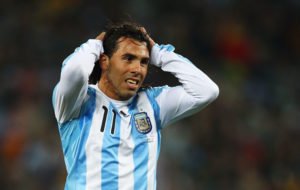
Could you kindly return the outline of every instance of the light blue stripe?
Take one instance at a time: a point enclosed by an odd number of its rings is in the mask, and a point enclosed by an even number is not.
[[[160,112],[160,108],[158,104],[155,99],[157,97],[160,95],[164,88],[167,88],[167,86],[162,86],[164,87],[157,87],[148,89],[146,92],[148,99],[149,100],[152,107],[154,111],[155,120],[156,122],[157,130],[160,130],[162,128],[161,123]]]
[[[134,146],[135,146],[133,154],[134,162],[134,190],[142,190],[147,189],[147,183],[148,165],[149,153],[149,149],[147,141],[144,136],[147,136],[144,134],[142,134],[138,132],[136,128],[134,123],[134,119],[131,120],[132,130],[132,134],[134,141]]]
[[[157,153],[156,157],[157,161],[158,161],[160,153],[161,143],[161,131],[159,128],[157,131]],[[157,182],[156,178],[157,174],[156,176],[157,172],[157,166],[155,169],[155,173],[154,190],[156,190]]]
[[[149,153],[148,143],[145,143],[145,135],[138,132],[135,126],[134,115],[134,114],[138,112],[136,108],[138,96],[135,96],[132,102],[128,107],[131,118],[130,124],[132,128],[131,134],[134,142],[133,158],[134,160],[134,190],[142,190],[147,189],[147,176],[148,170],[147,166],[148,160],[148,151]]]
[[[120,142],[120,127],[121,121],[120,117],[116,111],[115,131],[114,134],[111,134],[111,129],[113,122],[113,105],[109,105],[111,106],[108,109],[108,114],[104,131],[104,135],[102,149],[102,161],[101,165],[102,165],[101,173],[102,178],[101,183],[102,189],[107,190],[111,189],[112,190],[117,190],[118,188],[118,150]]]
[[[148,169],[149,149],[147,141],[146,135],[138,132],[135,126],[134,115],[134,114],[138,112],[137,108],[136,110],[137,100],[138,96],[136,96],[131,103],[128,108],[129,108],[129,112],[131,116],[131,120],[130,123],[132,127],[132,129],[131,133],[134,143],[133,157],[134,161],[134,190],[143,190],[147,189],[147,179]]]
[[[162,49],[166,49],[166,51],[172,52],[176,49],[175,48],[174,46],[170,44],[165,44],[167,45],[161,44],[163,45],[159,45],[159,47],[162,51]]]
[[[92,120],[96,105],[96,98],[94,89],[89,88],[88,91],[89,99],[82,107],[79,119],[77,119],[61,124],[59,130],[61,138],[64,155],[68,174],[65,187],[65,190],[69,190],[78,189],[78,190],[85,189],[86,185],[86,160],[85,147],[91,126]]]
[[[158,160],[160,152],[161,142],[161,129],[162,129],[161,125],[160,112],[160,108],[158,104],[155,99],[162,91],[162,90],[167,87],[155,87],[157,88],[153,88],[147,91],[146,90],[147,96],[148,98],[154,111],[154,113],[157,129],[157,148],[156,159]],[[156,188],[157,181],[155,177],[153,184],[154,183],[155,190]],[[157,168],[155,168],[155,175],[156,177]]]

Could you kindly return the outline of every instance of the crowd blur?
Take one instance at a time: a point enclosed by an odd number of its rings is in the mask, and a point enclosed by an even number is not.
[[[190,0],[181,1],[177,0],[130,0],[126,1],[116,0],[45,0],[41,1],[35,0],[22,1],[12,0],[2,0],[0,8],[0,166],[0,186],[2,190],[52,190],[63,189],[66,174],[58,131],[51,104],[52,90],[59,79],[61,63],[77,46],[100,33],[105,23],[123,18],[130,18],[144,25],[157,43],[170,43],[175,46],[177,52],[184,55],[205,72],[219,85],[220,94],[218,99],[202,111],[170,126],[163,131],[161,154],[158,166],[158,190],[300,190],[300,184],[300,67],[300,0],[266,0],[260,1],[246,0],[242,1],[232,0],[204,0],[200,1]],[[176,85],[177,81],[172,76],[151,68],[148,80],[155,85],[165,84]]]

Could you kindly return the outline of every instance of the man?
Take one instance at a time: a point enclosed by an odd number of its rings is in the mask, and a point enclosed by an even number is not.
[[[173,52],[175,47],[168,45],[158,45],[148,36],[144,28],[129,22],[109,27],[105,33],[101,33],[96,39],[88,41],[75,50],[63,63],[60,80],[53,93],[53,103],[55,114],[58,124],[68,176],[66,182],[65,189],[76,190],[91,190],[95,189],[110,190],[137,190],[156,189],[156,167],[160,149],[161,131],[167,125],[202,109],[216,98],[219,92],[217,85],[212,81],[201,71],[185,58]],[[149,63],[161,68],[163,71],[172,73],[179,81],[181,85],[174,87],[152,87],[144,88],[142,85],[147,73]],[[89,84],[89,76],[91,81],[96,78],[97,84]],[[99,64],[98,70],[93,70],[95,61]]]

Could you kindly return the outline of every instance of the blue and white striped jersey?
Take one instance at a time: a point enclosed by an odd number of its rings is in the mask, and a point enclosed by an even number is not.
[[[67,172],[67,178],[65,186],[65,190],[156,190],[156,168],[160,150],[161,138],[161,130],[167,125],[202,109],[218,96],[218,87],[212,80],[185,58],[173,52],[173,46],[167,45],[156,45],[152,48],[151,57],[151,64],[161,67],[163,71],[172,73],[180,81],[181,85],[174,87],[166,86],[140,89],[136,95],[127,101],[117,101],[106,96],[96,85],[88,85],[88,77],[92,70],[95,62],[103,51],[102,42],[98,40],[90,40],[81,46],[63,62],[60,80],[53,92],[53,105],[61,139]]]

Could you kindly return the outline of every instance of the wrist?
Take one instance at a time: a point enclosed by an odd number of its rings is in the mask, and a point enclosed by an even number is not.
[[[157,67],[161,67],[160,54],[160,48],[158,44],[154,44],[152,47],[151,51],[150,64],[151,64]]]

